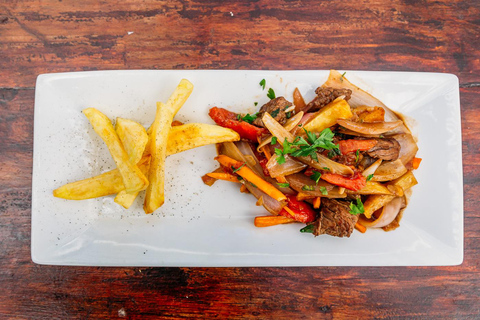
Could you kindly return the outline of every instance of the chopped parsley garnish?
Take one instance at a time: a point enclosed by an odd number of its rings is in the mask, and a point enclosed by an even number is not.
[[[285,162],[284,156],[287,154],[291,154],[291,156],[296,157],[305,157],[309,156],[313,159],[318,161],[317,152],[319,148],[332,151],[339,154],[339,147],[332,142],[334,135],[331,130],[328,128],[322,131],[318,137],[315,133],[309,131],[304,129],[307,135],[307,141],[302,137],[298,137],[291,143],[285,139],[283,143],[283,150],[275,149],[275,153],[279,156],[276,161],[280,164]]]
[[[292,115],[291,116],[291,112],[287,112],[286,114],[286,118],[289,119],[290,119]]]
[[[289,183],[277,183],[278,186],[282,188],[288,188],[290,186]]]
[[[239,113],[237,116],[237,120],[242,121],[244,121],[251,124],[256,118],[257,120],[258,113],[255,113],[251,115],[247,113],[246,115],[242,117]]]
[[[262,79],[259,84],[262,88],[264,91],[266,83],[265,79]]]
[[[367,176],[366,181],[368,181],[372,180],[372,179],[374,175],[372,174],[371,174]]]
[[[278,108],[274,110],[269,114],[273,117],[274,118],[279,115],[280,109]]]
[[[359,159],[359,150],[357,150],[355,154],[356,155],[355,162],[357,163]]]
[[[258,104],[258,102],[254,102],[254,106],[257,106]]]
[[[233,170],[233,174],[234,173],[240,170],[241,168],[245,166],[245,163],[243,163],[240,167],[236,168],[232,166],[231,169]]]
[[[321,186],[320,189],[320,190],[323,196],[324,195],[328,195],[328,191],[327,191],[326,187]]]
[[[321,177],[321,173],[317,171],[313,171],[313,173],[310,177],[310,179],[314,180],[316,183],[317,185]]]
[[[340,80],[343,82],[344,77],[346,73],[347,72],[345,72],[341,75]]]
[[[326,167],[323,167],[324,170],[329,171],[330,171],[330,168]]]
[[[353,214],[351,215],[356,215],[364,213],[364,206],[360,198],[357,198],[356,201],[356,206],[352,201],[350,204],[350,209],[349,213]]]
[[[315,226],[314,228],[314,224],[311,224],[301,229],[300,230],[301,233],[313,233]]]
[[[271,88],[269,88],[267,95],[267,97],[271,99],[271,100],[276,98],[276,96],[274,90]]]
[[[275,145],[277,142],[277,137],[273,136],[271,140],[271,145]]]
[[[303,187],[302,185],[302,190],[307,191],[313,191],[315,190],[315,186],[308,185],[304,185]]]

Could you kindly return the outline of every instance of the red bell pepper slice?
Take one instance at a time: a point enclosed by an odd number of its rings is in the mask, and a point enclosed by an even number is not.
[[[365,151],[369,150],[374,147],[377,143],[377,141],[375,140],[365,140],[350,139],[346,140],[343,140],[338,142],[339,148],[342,154],[345,154],[359,150],[360,151]]]
[[[229,128],[235,131],[239,134],[241,138],[250,140],[258,143],[257,137],[263,134],[267,134],[269,132],[266,129],[257,127],[244,121],[238,121],[236,113],[229,111],[223,108],[214,107],[209,110],[209,116],[219,125],[226,128]]]
[[[314,222],[316,218],[316,212],[306,202],[297,200],[295,196],[287,195],[287,207],[294,213],[293,217],[286,209],[282,209],[279,214],[287,217],[292,218],[297,221],[304,223]]]
[[[366,178],[359,172],[355,172],[352,177],[346,177],[338,174],[330,173],[322,173],[321,179],[322,179],[330,183],[350,190],[357,191],[361,189],[366,186]]]

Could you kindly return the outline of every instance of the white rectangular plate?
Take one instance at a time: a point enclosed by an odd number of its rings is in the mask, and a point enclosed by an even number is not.
[[[399,229],[392,232],[369,230],[364,235],[356,231],[350,238],[318,237],[300,233],[301,223],[265,228],[254,228],[253,217],[265,214],[264,208],[255,206],[255,199],[250,195],[240,193],[238,184],[219,181],[211,187],[204,185],[199,177],[217,167],[215,146],[207,146],[167,157],[166,204],[152,215],[144,215],[140,198],[131,209],[125,210],[112,201],[114,196],[82,201],[71,201],[52,197],[52,190],[66,183],[90,177],[114,168],[114,164],[104,144],[96,135],[81,110],[87,107],[95,107],[111,118],[121,117],[133,119],[148,127],[154,118],[156,101],[166,101],[182,77],[188,79],[196,86],[193,93],[175,118],[179,121],[213,123],[207,113],[212,106],[224,107],[237,112],[254,112],[268,100],[266,94],[268,87],[291,101],[294,88],[298,87],[308,101],[314,97],[314,90],[327,79],[328,71],[199,71],[106,71],[50,74],[40,75],[37,80],[35,104],[34,151],[32,206],[32,260],[41,264],[111,266],[375,266],[426,265],[457,265],[463,261],[463,195],[461,133],[458,78],[454,75],[433,73],[373,72],[348,71],[346,75],[351,81],[374,95],[394,110],[417,120],[419,155],[423,160],[419,169],[415,173],[419,183],[416,187]],[[264,77],[267,85],[264,91],[258,84]]]

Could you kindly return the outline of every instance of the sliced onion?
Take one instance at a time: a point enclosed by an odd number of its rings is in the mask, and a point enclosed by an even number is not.
[[[362,175],[366,177],[368,177],[370,175],[374,174],[378,167],[379,167],[383,160],[381,159],[379,159],[375,161],[375,162],[362,172]]]
[[[382,135],[378,134],[365,134],[357,132],[341,127],[340,127],[336,130],[340,133],[347,135],[363,137],[376,138],[378,138]]]
[[[298,132],[309,122],[313,119],[315,118],[316,114],[314,113],[306,113],[296,127],[291,131],[293,133],[291,134],[297,135]]]
[[[399,157],[404,165],[405,165],[411,161],[415,156],[418,150],[418,147],[412,135],[410,134],[398,134],[391,137],[397,140],[401,147]]]
[[[277,161],[278,155],[274,154],[267,163],[266,166],[271,177],[276,178],[281,176],[285,176],[300,172],[308,166],[298,161],[287,155],[285,155],[285,162],[280,165]]]
[[[295,137],[295,136],[286,129],[279,123],[267,112],[263,115],[262,120],[265,126],[270,132],[273,136],[277,137],[279,143],[283,143],[283,142],[286,138],[288,142],[293,142]]]
[[[353,175],[353,170],[349,167],[345,165],[335,162],[319,153],[317,155],[318,161],[314,160],[309,157],[298,157],[297,159],[302,162],[316,169],[321,170],[325,170],[326,167],[332,173],[344,175]]]
[[[396,197],[383,207],[380,216],[375,220],[368,219],[363,216],[359,216],[359,221],[363,226],[368,227],[380,228],[388,225],[395,219],[403,205],[403,197]]]
[[[263,198],[263,205],[266,210],[273,214],[278,215],[285,205],[274,199],[250,183],[244,183],[245,187],[249,190],[249,192],[253,195],[258,199]],[[224,142],[219,149],[219,154],[224,154],[238,161],[245,162],[249,168],[259,175],[263,177],[263,172],[259,164],[257,163],[260,168],[260,172],[257,173],[256,166],[252,167],[248,164],[244,156],[233,142]]]
[[[352,107],[367,106],[373,107],[375,106],[382,107],[385,111],[385,121],[395,121],[400,119],[395,112],[390,109],[378,99],[374,97],[365,91],[351,83],[347,78],[335,70],[331,70],[329,76],[327,80],[323,85],[323,87],[331,87],[335,88],[340,89],[344,88],[352,90],[352,94],[350,99],[348,102]],[[411,133],[404,124],[403,124],[395,129],[395,133]]]
[[[389,122],[356,122],[348,120],[342,119],[338,119],[337,122],[340,125],[346,128],[355,132],[366,134],[381,134],[393,130],[404,123],[400,120]]]
[[[300,112],[288,120],[287,121],[285,125],[283,126],[287,131],[291,131],[297,127],[298,123],[302,120],[303,114],[303,112]],[[272,135],[261,142],[257,148],[257,151],[260,152],[260,149],[264,146],[270,144],[272,139]]]
[[[390,181],[398,178],[405,174],[408,171],[400,159],[393,161],[384,161],[377,169],[371,181]]]

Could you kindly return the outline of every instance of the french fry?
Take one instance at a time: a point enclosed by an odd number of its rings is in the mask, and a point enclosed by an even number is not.
[[[228,141],[239,141],[240,137],[239,134],[232,130],[215,125],[204,124],[200,123],[192,123],[171,127],[168,137],[167,150],[167,156],[201,146],[211,144]]]
[[[147,144],[148,140],[148,136],[144,127],[140,124],[132,120],[121,118],[117,118],[116,121],[115,130],[121,141],[123,146],[129,157],[130,163],[137,164],[140,160]]]
[[[125,189],[121,174],[117,168],[94,177],[82,180],[67,184],[53,191],[53,195],[56,197],[71,200],[82,200],[106,196],[120,192]],[[144,173],[147,173],[150,161],[150,155],[142,158],[138,165],[139,169]]]
[[[113,158],[122,177],[125,186],[125,190],[129,193],[137,192],[146,188],[149,182],[136,165],[131,163],[127,153],[123,147],[121,142],[109,118],[99,111],[94,108],[88,108],[83,110],[83,112],[89,120],[93,127],[96,133],[100,136],[107,146]]]
[[[151,134],[152,136],[150,145],[150,149],[152,157],[151,164],[148,175],[149,186],[147,188],[144,205],[144,210],[147,214],[152,213],[164,203],[164,189],[165,167],[165,162],[167,146],[167,140],[172,122],[175,115],[187,100],[193,90],[193,86],[188,80],[182,79],[172,95],[169,99],[166,104],[161,103],[157,103],[157,110]]]
[[[129,157],[130,162],[133,164],[137,164],[141,159],[146,145],[148,141],[148,136],[144,127],[138,123],[129,119],[117,118],[116,122],[115,129]],[[114,200],[116,203],[121,205],[127,210],[133,203],[138,195],[139,192],[129,193],[122,189],[116,196]]]
[[[120,174],[117,169],[89,179],[78,181],[82,183],[84,191],[70,189],[78,186],[68,187],[64,186],[54,191],[54,196],[72,200],[81,200],[104,196],[117,193],[124,189]],[[205,127],[203,126],[214,127],[213,125],[202,125],[202,130],[197,131],[197,126],[184,125],[172,128],[169,135],[169,141],[167,141],[167,155],[173,154],[182,150],[186,150],[204,145],[204,142],[192,133],[196,132],[201,135]],[[224,130],[210,132],[211,139],[211,143],[219,143],[229,141],[235,141],[230,133],[230,129],[223,128]],[[140,166],[147,156],[149,160],[150,151],[143,154],[141,162],[137,164],[144,174],[148,174],[148,167],[145,171],[145,165]],[[180,134],[179,143],[174,147],[169,147],[170,136]],[[113,180],[106,174],[115,171],[114,175],[119,180]],[[106,190],[96,191],[100,184]],[[216,132],[219,136],[212,136]],[[184,142],[185,146],[180,145]]]

